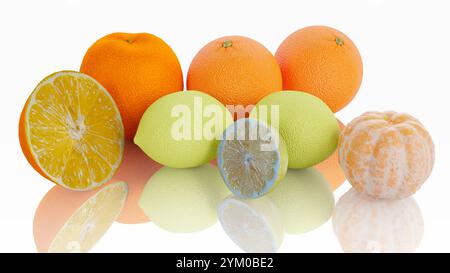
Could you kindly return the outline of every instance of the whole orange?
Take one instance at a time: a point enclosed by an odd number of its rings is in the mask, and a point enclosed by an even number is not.
[[[335,29],[324,26],[312,26],[298,30],[286,38],[279,47],[275,56],[280,65],[283,77],[283,89],[288,90],[298,90],[310,93],[320,98],[330,107],[333,112],[337,112],[348,104],[354,97],[359,89],[362,80],[363,72],[363,66],[360,54],[357,48],[351,40],[343,33]]]
[[[127,33],[112,33],[96,41],[87,51],[81,65],[80,71],[91,76],[101,83],[110,93],[114,99],[121,114],[125,130],[126,139],[132,140],[135,133],[141,117],[150,104],[162,96],[177,91],[183,90],[183,77],[179,60],[169,45],[155,35],[144,33],[133,34]]]
[[[280,68],[271,52],[258,42],[249,38],[240,36],[226,36],[215,40],[209,43],[200,50],[194,58],[190,66],[187,77],[187,90],[198,90],[209,94],[221,102],[226,105],[253,105],[268,94],[282,89],[282,78]]]

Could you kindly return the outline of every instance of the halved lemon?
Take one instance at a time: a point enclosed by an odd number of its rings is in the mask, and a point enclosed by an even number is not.
[[[82,73],[69,71],[63,71],[52,74],[40,82],[28,99],[22,111],[19,126],[19,136],[22,149],[29,163],[42,175],[52,181],[66,188],[74,190],[89,190],[97,187],[108,181],[116,171],[122,159],[124,147],[124,129],[119,111],[114,101],[107,91],[94,79]]]
[[[265,194],[271,190],[286,174],[288,162],[288,157],[286,148],[283,140],[277,130],[260,120],[247,118],[238,120],[226,129],[224,133],[223,138],[219,145],[217,162],[223,178],[229,189],[236,195],[243,198],[256,198]]]
[[[116,182],[111,184],[107,184],[93,191],[85,192],[81,192],[71,191],[58,186],[53,187],[44,197],[38,207],[35,214],[33,226],[34,239],[39,252],[88,252],[106,232],[121,212],[126,201],[128,190],[126,182]]]
[[[282,219],[276,206],[269,199],[264,196],[257,199],[242,199],[235,196],[227,197],[219,206],[218,211],[218,218],[225,232],[233,242],[246,252],[255,253],[259,253],[276,252],[280,247],[284,237],[284,231]]]

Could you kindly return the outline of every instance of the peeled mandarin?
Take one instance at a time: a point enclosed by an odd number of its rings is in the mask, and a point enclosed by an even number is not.
[[[351,121],[341,133],[338,149],[340,164],[348,180],[357,191],[379,198],[403,198],[414,194],[424,183],[431,173],[434,162],[434,145],[430,135],[421,123],[415,118],[407,114],[390,111],[388,112],[367,112]]]

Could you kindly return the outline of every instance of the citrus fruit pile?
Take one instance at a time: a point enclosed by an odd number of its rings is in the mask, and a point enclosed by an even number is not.
[[[410,115],[393,112],[368,112],[344,126],[333,114],[347,106],[359,91],[363,77],[363,63],[357,47],[344,33],[326,26],[311,26],[296,31],[283,41],[274,55],[257,41],[241,36],[225,36],[212,41],[199,50],[191,62],[184,87],[182,70],[176,54],[162,39],[147,33],[112,33],[98,40],[88,49],[81,63],[80,72],[60,71],[41,80],[26,102],[19,120],[19,136],[22,149],[31,166],[44,177],[69,190],[89,191],[124,181],[131,193],[118,220],[125,223],[142,223],[150,219],[168,230],[179,231],[178,222],[193,216],[180,210],[205,211],[199,219],[182,232],[195,231],[210,225],[215,218],[217,204],[231,191],[237,198],[230,197],[219,209],[227,231],[237,224],[228,225],[230,212],[249,214],[268,206],[244,201],[268,195],[277,203],[287,230],[293,233],[305,232],[330,217],[334,202],[333,196],[322,192],[324,178],[315,179],[317,170],[325,176],[334,191],[347,178],[356,191],[378,198],[403,198],[415,193],[430,175],[434,161],[434,146],[430,136],[421,123]],[[314,204],[321,212],[314,217],[308,217],[312,222],[297,224],[296,218],[307,213],[308,204]],[[319,181],[313,186],[298,182],[303,176]],[[277,247],[280,236],[267,239],[270,250]],[[317,189],[318,195],[303,196],[304,187]],[[277,229],[255,216],[256,221],[270,229]],[[283,209],[287,203],[294,204],[302,198],[295,209]],[[198,176],[210,177],[211,185],[204,184]],[[237,233],[233,240],[244,243]],[[215,167],[209,162],[216,162],[218,169],[216,174]]]

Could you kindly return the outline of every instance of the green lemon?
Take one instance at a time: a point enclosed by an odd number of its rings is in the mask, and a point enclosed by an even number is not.
[[[289,157],[289,168],[307,168],[313,166],[329,157],[336,149],[340,132],[338,123],[333,113],[325,103],[318,98],[305,92],[295,91],[279,91],[271,94],[265,97],[255,106],[250,115],[251,117],[266,121],[270,125],[278,129],[286,144]]]
[[[215,158],[218,144],[224,130],[232,121],[232,117],[230,113],[221,103],[211,96],[198,91],[179,91],[162,97],[149,106],[140,121],[134,141],[150,158],[166,166],[177,168],[185,168],[196,167],[204,164]]]

